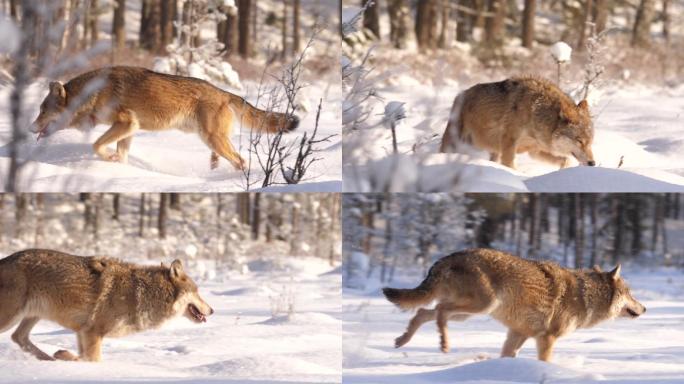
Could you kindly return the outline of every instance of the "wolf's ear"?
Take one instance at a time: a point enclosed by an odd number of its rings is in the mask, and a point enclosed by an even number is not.
[[[49,87],[50,94],[55,96],[59,98],[60,99],[65,99],[66,97],[66,91],[61,82],[56,81],[54,82],[50,82]]]
[[[181,277],[184,273],[183,267],[181,261],[177,259],[172,262],[169,272],[172,278],[177,278]]]
[[[621,265],[619,263],[614,269],[609,272],[609,275],[613,278],[611,279],[616,280],[620,278]]]
[[[582,110],[588,111],[588,103],[586,99],[584,99],[578,103],[577,107]]]

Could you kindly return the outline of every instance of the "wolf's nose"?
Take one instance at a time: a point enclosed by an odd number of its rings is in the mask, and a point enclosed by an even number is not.
[[[210,307],[210,313],[208,314],[212,315],[214,312],[213,308]]]
[[[646,307],[643,307],[643,311],[642,314],[646,312]]]
[[[595,166],[595,161],[591,160],[587,162],[587,165],[590,166]]]

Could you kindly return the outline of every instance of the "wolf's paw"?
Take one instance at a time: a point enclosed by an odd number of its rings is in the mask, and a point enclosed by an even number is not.
[[[445,344],[442,344],[440,347],[441,352],[446,353],[450,352],[449,351],[449,346]]]
[[[114,153],[107,156],[106,160],[112,162],[122,162],[122,158],[116,153]]]
[[[70,352],[66,350],[59,350],[53,354],[54,358],[59,360],[70,361],[78,361],[79,359],[78,357],[74,355]]]
[[[234,162],[233,165],[236,169],[240,171],[244,171],[246,168],[246,164],[244,160],[245,159],[240,158],[239,161],[240,162]]]
[[[406,344],[409,340],[406,333],[401,336],[396,338],[395,341],[395,348],[399,348]]]

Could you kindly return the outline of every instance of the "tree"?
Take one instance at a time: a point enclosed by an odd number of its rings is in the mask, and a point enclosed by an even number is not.
[[[641,0],[637,12],[634,24],[631,45],[634,46],[645,47],[650,44],[650,29],[654,14],[654,0]]]
[[[282,30],[282,44],[281,59],[284,60],[287,55],[288,37],[288,31],[287,27],[288,23],[288,6],[289,0],[283,0],[283,18],[281,26]]]
[[[177,2],[175,1],[161,0],[160,19],[160,36],[159,53],[166,53],[166,48],[173,40],[173,22],[175,18],[177,9]]]
[[[301,41],[300,30],[301,28],[300,23],[301,9],[300,11],[301,5],[301,0],[294,0],[293,11],[293,54],[298,54],[301,49]]]
[[[583,13],[581,19],[581,23],[579,26],[579,36],[576,48],[578,51],[582,51],[585,49],[587,32],[586,32],[588,23],[592,20],[590,18],[592,13],[593,1],[591,0],[585,0],[584,8]]]
[[[113,48],[116,52],[122,50],[125,46],[126,37],[125,32],[125,14],[126,0],[116,0],[113,15],[112,29],[113,39]]]
[[[380,30],[378,6],[378,0],[361,0],[361,4],[364,8],[363,19],[363,27],[367,29],[378,39],[380,38]]]
[[[166,239],[166,228],[168,200],[168,193],[161,193],[160,196],[158,215],[158,235],[160,239]]]
[[[387,7],[390,20],[390,40],[394,48],[401,49],[406,48],[409,26],[408,25],[410,17],[410,10],[407,3],[407,0],[387,0]]]
[[[140,27],[139,36],[140,46],[145,49],[152,51],[156,51],[160,41],[160,12],[161,8],[159,2],[161,0],[143,0],[142,2]]]
[[[463,0],[459,2],[459,6],[457,9],[457,19],[456,40],[460,42],[469,42],[472,38],[472,33],[475,22],[475,0]]]
[[[525,0],[524,5],[522,25],[522,46],[528,48],[532,48],[534,40],[534,32],[535,14],[536,0]]]
[[[246,59],[252,56],[252,46],[250,36],[250,22],[251,4],[251,0],[239,0],[238,11],[239,46],[238,50],[241,56]]]
[[[662,7],[663,29],[663,35],[666,41],[669,42],[670,40],[670,19],[669,8],[670,0],[663,0]]]
[[[418,46],[422,49],[436,48],[437,40],[436,31],[439,1],[437,0],[424,0],[417,3],[416,20],[415,27],[416,39]]]
[[[605,30],[607,21],[608,13],[608,2],[611,0],[594,0],[595,6],[594,4],[594,9],[593,18],[595,26],[595,32],[598,34]]]
[[[488,0],[488,11],[493,15],[486,18],[485,23],[485,41],[497,45],[502,43],[504,37],[505,25],[505,20],[507,9],[507,2],[504,0]]]

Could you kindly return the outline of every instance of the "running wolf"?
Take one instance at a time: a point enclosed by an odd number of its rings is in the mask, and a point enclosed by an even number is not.
[[[32,354],[41,360],[70,360],[101,361],[101,346],[103,337],[117,337],[144,330],[158,328],[167,320],[180,314],[197,323],[203,323],[214,311],[199,295],[197,287],[190,277],[185,274],[180,260],[176,260],[169,266],[140,266],[105,257],[81,257],[51,250],[31,249],[18,252],[0,260],[0,333],[20,323],[11,337],[23,350]],[[42,351],[29,340],[30,331],[40,319],[53,321],[77,334],[78,357],[63,349],[51,356]]]
[[[189,133],[196,133],[212,151],[211,168],[218,167],[218,155],[226,159],[237,169],[244,169],[245,163],[230,141],[234,119],[253,129],[273,133],[281,131],[287,132],[296,129],[299,123],[298,116],[261,110],[246,102],[243,98],[222,90],[203,80],[154,72],[144,68],[117,66],[99,69],[82,74],[65,83],[50,82],[49,92],[40,106],[40,112],[30,129],[40,139],[66,127],[76,127],[83,130],[92,128],[98,124],[110,124],[111,128],[93,143],[94,152],[104,160],[126,162],[133,135],[139,130],[161,131],[174,128]],[[117,143],[117,150],[113,153],[108,150],[107,145]]]
[[[544,79],[533,77],[516,77],[499,82],[478,84],[458,95],[454,101],[447,126],[443,136],[440,152],[455,152],[458,142],[467,143],[490,153],[490,159],[515,169],[515,154],[527,152],[534,158],[555,164],[562,168],[567,166],[570,156],[574,157],[583,165],[595,166],[592,148],[594,130],[586,99],[576,105],[571,98],[552,83]]]
[[[500,251],[488,249],[471,249],[452,254],[439,260],[433,265],[424,281],[414,289],[383,288],[383,292],[388,300],[403,309],[410,309],[426,305],[436,299],[437,304],[434,310],[420,309],[411,321],[405,334],[396,339],[396,348],[405,345],[421,324],[436,319],[440,335],[441,351],[448,352],[447,320],[462,321],[474,314],[488,314],[509,328],[508,334],[501,353],[501,357],[515,357],[527,338],[535,338],[537,345],[538,359],[545,361],[550,360],[554,344],[558,338],[579,328],[588,328],[602,321],[619,317],[637,318],[645,312],[646,308],[633,298],[626,283],[620,276],[620,264],[610,272],[602,272],[598,268],[587,270],[565,269],[554,263],[526,260]]]

